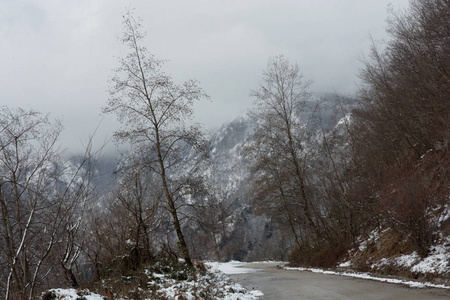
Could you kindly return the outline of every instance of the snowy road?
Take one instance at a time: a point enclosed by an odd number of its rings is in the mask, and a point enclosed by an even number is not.
[[[239,274],[227,274],[231,279],[240,284],[249,290],[257,289],[263,292],[265,296],[261,299],[291,300],[290,299],[300,300],[321,299],[346,300],[355,299],[362,300],[380,299],[401,300],[419,300],[450,299],[450,290],[423,288],[425,289],[411,288],[396,284],[386,283],[369,280],[345,277],[341,276],[318,274],[305,271],[286,270],[276,269],[276,263],[258,263],[254,264],[250,263],[248,264],[243,264],[242,267],[254,269],[259,271]]]

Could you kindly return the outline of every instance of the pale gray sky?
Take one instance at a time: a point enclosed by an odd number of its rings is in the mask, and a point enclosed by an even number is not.
[[[197,119],[208,128],[214,128],[245,112],[252,102],[248,95],[250,90],[257,87],[269,57],[282,54],[301,67],[305,76],[314,80],[312,92],[334,92],[350,94],[355,91],[358,80],[357,75],[362,65],[359,59],[369,51],[370,44],[369,33],[376,40],[387,39],[385,30],[389,3],[396,10],[406,8],[409,0],[229,0],[196,0],[192,1],[178,0],[144,1],[102,0],[0,0],[0,104],[40,110],[45,113],[51,112],[53,117],[62,117],[65,128],[61,142],[74,149],[92,133],[102,118],[101,109],[108,97],[107,82],[117,64],[117,58],[127,51],[116,38],[121,35],[122,15],[127,8],[135,8],[135,14],[143,19],[143,25],[147,33],[146,47],[159,59],[169,59],[164,70],[179,82],[192,78],[198,80],[211,99],[196,106]],[[105,116],[96,137],[102,140],[112,133],[116,126],[113,116]]]

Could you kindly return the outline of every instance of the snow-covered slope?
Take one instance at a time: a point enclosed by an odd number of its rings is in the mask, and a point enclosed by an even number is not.
[[[254,119],[246,114],[224,125],[215,133],[210,138],[211,151],[210,178],[216,188],[218,188],[223,194],[222,196],[227,199],[240,197],[245,191],[239,190],[245,185],[249,175],[247,157],[245,148],[250,141],[251,128],[254,123]]]

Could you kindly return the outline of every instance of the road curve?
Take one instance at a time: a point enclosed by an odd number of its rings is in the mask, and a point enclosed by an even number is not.
[[[316,299],[349,300],[353,299],[362,300],[370,300],[374,299],[379,300],[421,300],[450,299],[450,291],[439,289],[425,289],[411,288],[400,285],[333,275],[318,274],[305,271],[283,270],[277,268],[275,263],[254,264],[249,263],[242,266],[248,268],[257,269],[258,271],[250,273],[227,275],[234,281],[240,284],[250,290],[259,290],[263,292],[265,296],[261,299],[268,300],[311,300]]]

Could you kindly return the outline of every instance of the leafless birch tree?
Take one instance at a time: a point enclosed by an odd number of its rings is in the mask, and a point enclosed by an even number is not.
[[[182,185],[171,172],[181,161],[183,152],[191,148],[199,150],[204,146],[204,141],[198,125],[186,125],[186,121],[192,118],[193,111],[192,107],[194,102],[207,96],[194,80],[189,80],[180,85],[173,82],[170,76],[163,73],[162,69],[163,61],[156,59],[143,45],[145,36],[138,21],[129,12],[124,18],[124,31],[121,41],[131,50],[125,58],[120,59],[120,64],[111,80],[110,95],[107,105],[103,110],[104,113],[115,113],[125,128],[114,133],[117,140],[131,143],[136,150],[145,158],[143,162],[148,172],[153,172],[159,175],[160,184],[163,189],[165,201],[171,214],[172,220],[179,242],[179,248],[188,265],[192,266],[191,258],[183,233],[176,201],[184,191]]]

